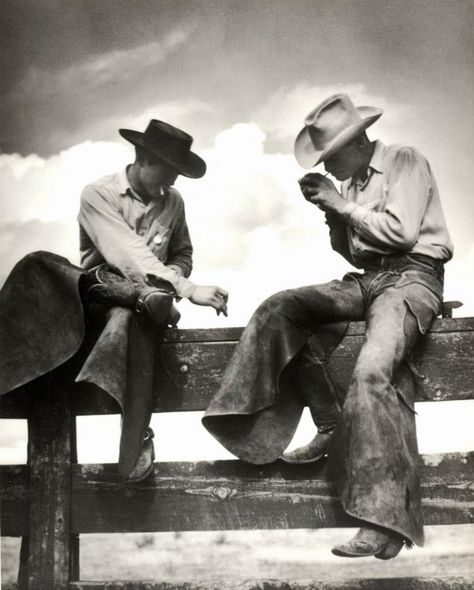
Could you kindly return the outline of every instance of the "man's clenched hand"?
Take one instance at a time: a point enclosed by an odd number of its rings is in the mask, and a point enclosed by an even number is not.
[[[343,213],[346,202],[336,189],[332,181],[321,174],[317,173],[308,173],[299,180],[300,188],[302,193],[306,200],[314,204],[324,211],[332,211],[339,214]]]
[[[214,308],[219,316],[221,312],[227,317],[227,308],[228,292],[224,289],[217,286],[202,286],[196,285],[189,299],[194,304],[204,306],[210,306]]]

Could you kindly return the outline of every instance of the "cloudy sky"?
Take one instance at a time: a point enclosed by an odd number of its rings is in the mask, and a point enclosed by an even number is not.
[[[169,121],[194,135],[194,150],[206,159],[209,173],[201,180],[178,179],[177,187],[183,193],[196,252],[194,281],[220,284],[230,290],[229,319],[217,318],[211,311],[183,303],[183,326],[243,325],[258,302],[277,289],[327,281],[343,274],[348,265],[330,249],[321,213],[302,199],[295,182],[302,173],[292,155],[292,143],[308,111],[333,92],[348,91],[356,104],[383,107],[384,115],[369,131],[369,136],[390,143],[406,143],[416,146],[429,158],[437,178],[456,252],[447,269],[446,298],[465,302],[458,315],[474,315],[474,240],[472,231],[474,203],[469,175],[473,159],[473,2],[462,0],[271,0],[175,0],[163,1],[57,0],[1,0],[1,35],[0,124],[2,129],[0,163],[0,282],[25,253],[39,249],[54,251],[78,263],[78,237],[76,221],[80,191],[87,182],[125,166],[132,158],[132,148],[116,133],[119,126],[143,130],[151,117]]]

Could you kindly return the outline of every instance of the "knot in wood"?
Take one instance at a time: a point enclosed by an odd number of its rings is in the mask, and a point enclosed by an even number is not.
[[[237,490],[227,487],[214,487],[211,492],[212,496],[217,499],[221,501],[224,501],[229,499],[233,497],[237,494]]]

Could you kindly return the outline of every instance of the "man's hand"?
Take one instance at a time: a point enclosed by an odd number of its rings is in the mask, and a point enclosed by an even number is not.
[[[297,182],[299,182],[301,191],[306,200],[316,205],[325,212],[332,211],[339,214],[343,212],[346,202],[340,195],[331,181],[321,174],[317,173],[308,173]]]
[[[216,310],[218,316],[221,312],[227,317],[227,308],[228,292],[225,290],[217,286],[201,286],[197,285],[194,289],[189,299],[193,304],[205,306],[211,306]]]

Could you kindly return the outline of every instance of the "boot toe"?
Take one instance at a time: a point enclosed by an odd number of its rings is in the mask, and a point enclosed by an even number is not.
[[[310,443],[304,446],[298,448],[292,451],[286,452],[281,456],[282,460],[288,463],[295,464],[300,464],[316,462],[322,459],[327,453],[327,447],[332,435],[332,431],[327,433],[317,433],[316,435]]]

